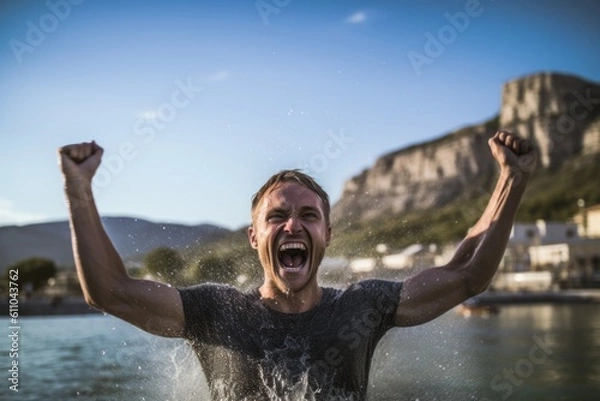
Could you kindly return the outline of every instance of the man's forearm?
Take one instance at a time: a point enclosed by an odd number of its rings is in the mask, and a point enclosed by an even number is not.
[[[522,170],[506,168],[501,170],[499,178],[486,208],[479,220],[470,230],[466,237],[459,246],[455,255],[449,265],[460,265],[465,276],[468,292],[473,295],[485,290],[492,279],[504,254],[519,204],[525,190],[528,179],[528,174]]]
[[[71,185],[67,183],[65,189],[69,210],[73,253],[79,279],[87,302],[99,308],[114,296],[115,284],[128,277],[121,258],[109,238],[103,226],[93,198],[91,185],[87,184]]]

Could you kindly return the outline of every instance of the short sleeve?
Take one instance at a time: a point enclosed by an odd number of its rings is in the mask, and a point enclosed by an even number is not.
[[[222,313],[223,300],[233,298],[231,292],[238,292],[232,287],[215,284],[202,284],[196,286],[178,289],[181,297],[185,319],[185,330],[184,337],[189,340],[203,342],[208,341],[213,334],[215,322],[219,320]]]
[[[349,292],[359,292],[354,301],[360,301],[367,312],[371,321],[377,322],[379,330],[379,334],[383,335],[386,331],[395,326],[396,311],[398,306],[402,286],[402,282],[377,279],[372,279],[359,282],[349,287]]]

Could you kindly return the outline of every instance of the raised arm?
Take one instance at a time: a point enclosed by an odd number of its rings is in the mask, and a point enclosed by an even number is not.
[[[87,303],[92,306],[124,320],[150,333],[168,337],[182,336],[184,329],[184,317],[182,304],[178,291],[174,288],[158,282],[131,278],[127,273],[121,258],[109,238],[103,226],[93,198],[91,180],[100,163],[103,149],[93,142],[74,145],[69,145],[59,149],[59,161],[64,176],[65,190],[69,213],[74,259],[80,283]]]
[[[409,326],[424,323],[438,316],[467,299],[484,291],[492,279],[503,256],[509,237],[517,210],[528,180],[530,172],[534,169],[537,160],[535,152],[529,142],[507,132],[499,131],[488,142],[492,153],[500,167],[500,176],[486,208],[479,220],[470,230],[457,249],[454,256],[447,265],[424,270],[410,277],[404,282],[396,315],[396,325],[401,326]]]

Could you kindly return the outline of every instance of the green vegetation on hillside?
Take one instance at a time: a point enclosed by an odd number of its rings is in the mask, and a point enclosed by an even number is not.
[[[562,221],[568,220],[578,213],[577,201],[582,198],[587,206],[600,203],[600,153],[575,159],[568,162],[559,169],[553,170],[537,170],[533,176],[520,208],[517,218],[522,221],[532,221],[539,219]]]

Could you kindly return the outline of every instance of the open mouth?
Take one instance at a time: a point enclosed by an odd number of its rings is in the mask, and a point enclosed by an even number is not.
[[[299,242],[292,242],[283,244],[279,247],[277,255],[280,265],[284,270],[293,271],[299,271],[305,266],[308,256],[307,248],[303,243]]]

